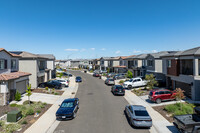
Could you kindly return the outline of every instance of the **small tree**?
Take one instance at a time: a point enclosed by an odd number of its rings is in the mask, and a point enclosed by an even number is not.
[[[59,78],[62,78],[63,74],[64,73],[60,73],[59,76]]]
[[[174,96],[176,100],[180,102],[180,107],[182,111],[182,107],[181,100],[185,98],[184,92],[186,92],[180,88],[176,88],[175,92],[177,93],[174,95]]]
[[[20,101],[21,99],[21,93],[20,93],[17,91],[15,95],[15,101]]]
[[[32,94],[31,89],[31,85],[32,84],[28,85],[27,86],[26,94],[27,93],[26,95],[28,96],[29,104],[30,106],[30,97]]]
[[[159,85],[158,84],[158,83],[155,79],[154,75],[152,74],[148,75],[145,75],[145,80],[147,80],[147,86],[149,90],[152,90],[154,87],[155,86]]]
[[[110,73],[110,68],[108,66],[107,71],[107,73]]]
[[[133,78],[133,73],[129,70],[128,69],[127,76],[129,78]]]

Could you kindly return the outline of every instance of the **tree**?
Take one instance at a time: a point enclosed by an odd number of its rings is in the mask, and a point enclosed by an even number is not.
[[[186,92],[180,88],[176,88],[175,92],[177,93],[174,95],[174,97],[175,99],[180,102],[180,107],[182,111],[182,107],[181,100],[185,98],[184,92]]]
[[[32,94],[31,89],[31,85],[32,84],[28,85],[27,86],[26,94],[27,93],[26,95],[28,96],[29,104],[30,106],[30,97]]]
[[[15,101],[20,101],[21,99],[21,92],[20,94],[18,90],[15,95]]]
[[[127,76],[129,78],[133,78],[133,73],[129,70],[128,69]]]
[[[108,66],[107,71],[107,73],[110,73],[110,68]]]
[[[147,80],[147,86],[149,90],[152,90],[154,87],[155,86],[159,85],[158,84],[158,83],[155,79],[154,75],[152,74],[148,75],[145,75],[145,80]]]

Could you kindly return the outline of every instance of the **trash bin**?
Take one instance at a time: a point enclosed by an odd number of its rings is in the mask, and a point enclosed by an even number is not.
[[[16,122],[22,118],[22,116],[21,111],[16,110],[8,112],[7,117],[7,122]]]

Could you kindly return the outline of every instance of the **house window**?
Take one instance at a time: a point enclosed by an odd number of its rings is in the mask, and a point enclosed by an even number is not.
[[[171,67],[171,60],[167,60],[167,66],[170,67]]]
[[[146,66],[146,60],[142,60],[142,66]]]
[[[45,70],[45,61],[39,61],[39,70]]]
[[[123,61],[121,59],[120,64],[121,67],[123,65]]]
[[[0,69],[7,69],[7,60],[0,59]]]
[[[153,60],[148,60],[147,63],[148,66],[152,67],[153,65]]]
[[[11,69],[16,69],[16,60],[11,60]]]
[[[101,61],[101,64],[104,65],[104,61]]]

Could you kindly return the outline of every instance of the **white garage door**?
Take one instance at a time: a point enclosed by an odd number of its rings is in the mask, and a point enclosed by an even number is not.
[[[22,94],[26,92],[26,80],[18,82],[16,84],[16,89]]]

